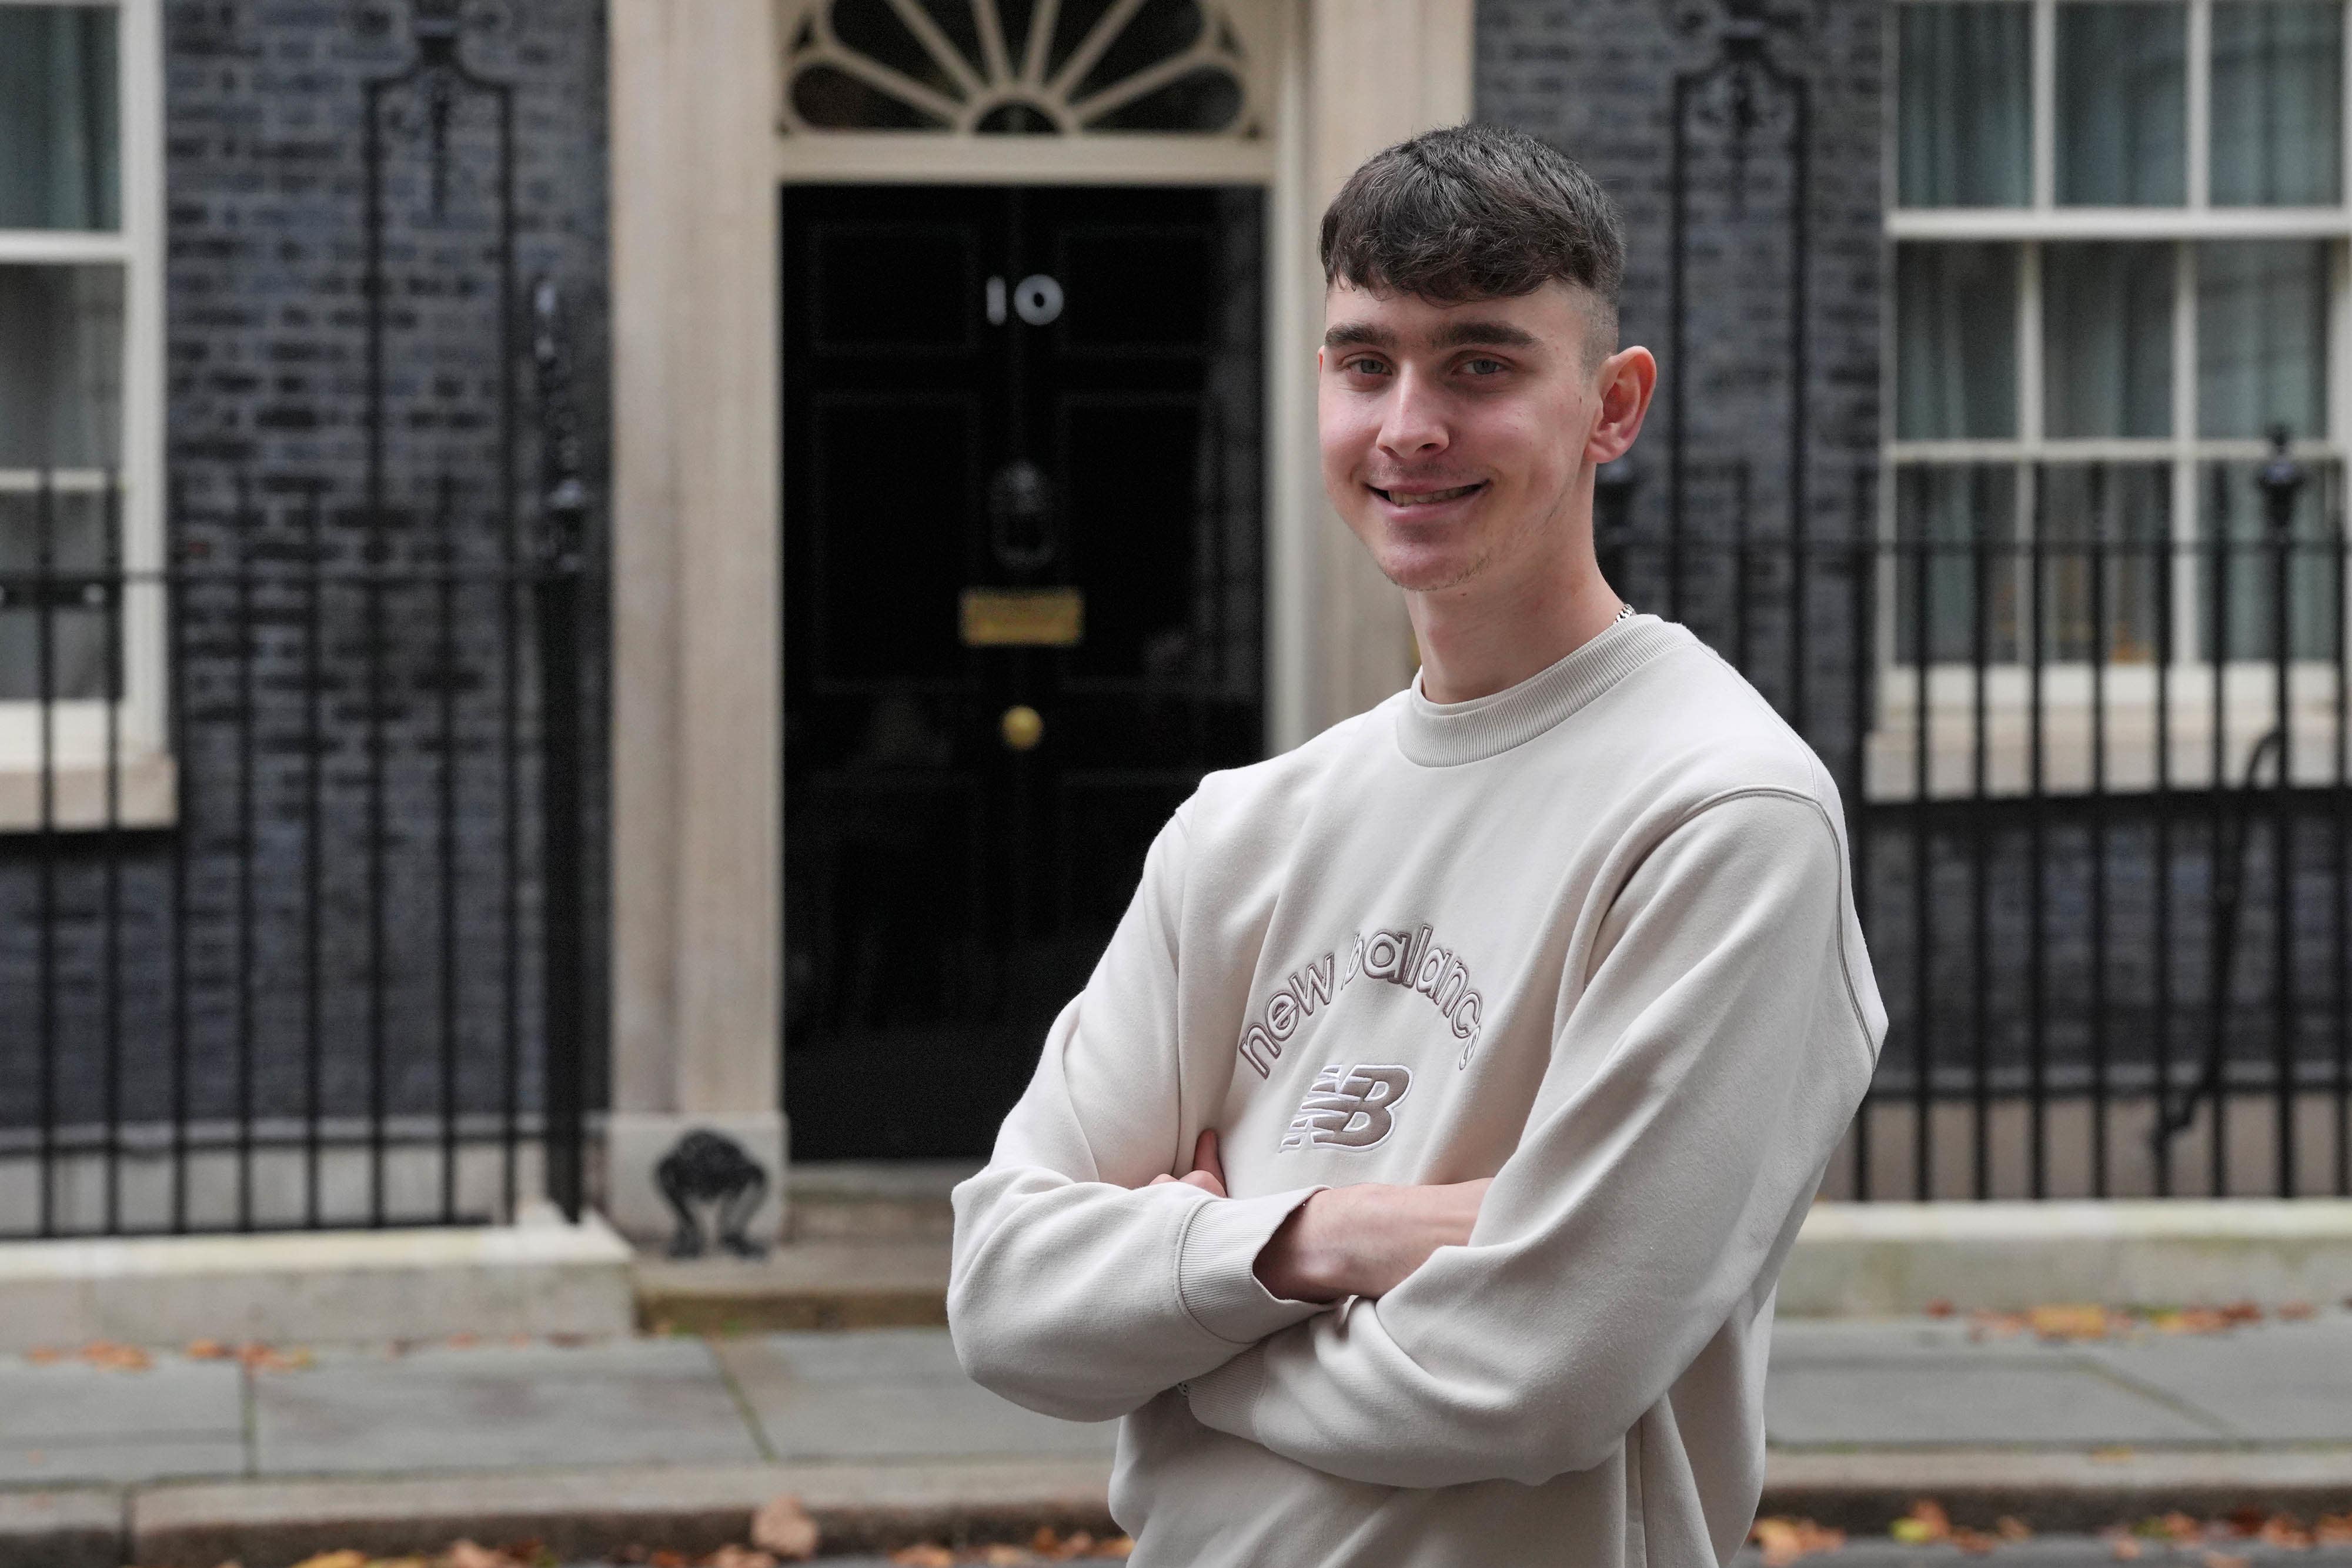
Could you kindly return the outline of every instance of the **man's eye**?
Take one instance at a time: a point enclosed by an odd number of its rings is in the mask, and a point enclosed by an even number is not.
[[[1365,374],[1383,374],[1386,367],[1376,359],[1366,357],[1358,357],[1343,361],[1342,369],[1351,373]]]
[[[1471,374],[1483,376],[1499,373],[1508,368],[1501,361],[1489,358],[1476,358],[1465,362],[1463,368]]]

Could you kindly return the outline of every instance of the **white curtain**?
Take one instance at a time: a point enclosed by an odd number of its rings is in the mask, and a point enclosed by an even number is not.
[[[123,288],[120,268],[110,263],[71,266],[0,266],[0,468],[103,467],[119,461],[121,394]]]
[[[1907,206],[2021,206],[2031,202],[2030,7],[2007,0],[1981,3],[1899,5],[1899,204]]]
[[[2334,204],[2342,197],[2341,141],[2342,12],[2335,0],[2224,0],[2213,6],[2211,28],[2213,69],[2210,119],[2210,200],[2220,205]]]
[[[2170,243],[2069,243],[2048,244],[2042,251],[2045,434],[2053,437],[2160,437],[2171,434],[2172,343],[2175,252]]]
[[[2296,438],[2316,438],[2326,434],[2326,358],[2328,269],[2326,241],[2210,243],[2198,247],[2199,434],[2210,437],[2258,437],[2283,423]]]
[[[117,120],[115,14],[111,7],[0,5],[0,229],[110,230],[119,225],[120,193]]]
[[[2186,22],[2184,7],[2177,4],[2116,4],[2091,2],[2059,5],[2055,67],[2057,199],[2063,205],[2179,205],[2185,201]]]
[[[1905,244],[1896,250],[1896,429],[1904,440],[1999,438],[2016,436],[2016,330],[2017,248],[2010,244]]]

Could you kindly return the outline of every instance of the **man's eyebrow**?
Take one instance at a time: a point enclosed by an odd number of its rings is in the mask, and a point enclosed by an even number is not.
[[[1450,323],[1434,335],[1432,346],[1441,349],[1484,347],[1530,349],[1540,347],[1540,340],[1533,334],[1511,323],[1495,319],[1467,319]]]
[[[1324,347],[1330,348],[1361,346],[1385,349],[1393,348],[1396,341],[1395,335],[1384,328],[1367,322],[1342,322],[1328,329],[1323,340]]]

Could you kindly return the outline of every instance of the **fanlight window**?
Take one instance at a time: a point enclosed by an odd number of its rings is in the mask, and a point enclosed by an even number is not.
[[[813,0],[790,32],[785,61],[784,124],[796,132],[898,131],[1010,135],[1146,132],[1256,137],[1242,43],[1221,6],[1194,0]]]

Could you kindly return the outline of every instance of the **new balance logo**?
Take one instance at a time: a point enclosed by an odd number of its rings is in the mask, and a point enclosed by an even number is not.
[[[1360,1065],[1349,1068],[1329,1063],[1318,1073],[1282,1141],[1283,1151],[1307,1146],[1368,1150],[1382,1142],[1393,1129],[1392,1109],[1408,1094],[1412,1078],[1410,1070],[1401,1065]]]

